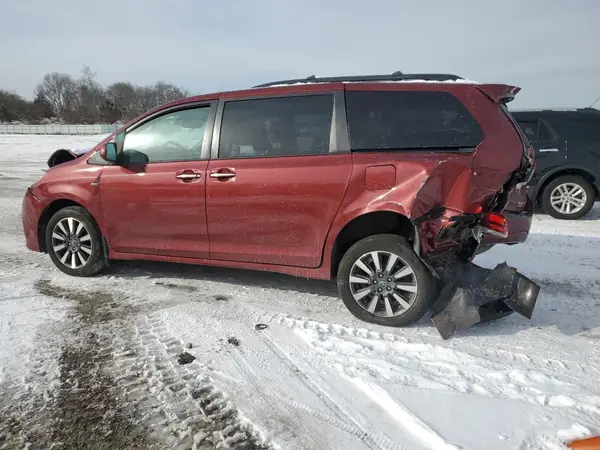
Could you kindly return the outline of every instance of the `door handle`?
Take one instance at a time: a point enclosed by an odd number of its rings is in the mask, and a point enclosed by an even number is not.
[[[235,173],[227,172],[214,172],[210,174],[211,179],[212,178],[219,179],[226,179],[235,177],[236,175]]]
[[[184,173],[176,175],[176,178],[184,180],[191,180],[201,178],[201,174],[195,173]]]

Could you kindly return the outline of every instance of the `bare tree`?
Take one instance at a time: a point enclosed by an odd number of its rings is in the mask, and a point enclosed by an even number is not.
[[[159,106],[185,97],[189,95],[188,93],[171,84],[160,81],[154,85],[156,104],[155,106]]]
[[[73,104],[69,115],[70,120],[75,122],[90,123],[94,123],[98,121],[102,114],[102,108],[105,102],[105,92],[101,85],[94,79],[96,75],[88,66],[84,66],[81,76],[77,82],[76,94],[73,100]]]
[[[53,72],[45,75],[36,89],[36,95],[44,98],[46,102],[50,105],[54,113],[58,116],[62,117],[65,112],[69,111],[72,106],[77,90],[77,83],[69,74]]]
[[[33,102],[33,109],[34,113],[33,114],[41,119],[48,119],[53,117],[53,111],[51,106],[43,96],[37,95]]]
[[[135,98],[133,112],[135,116],[136,116],[155,107],[157,102],[155,92],[153,88],[148,86],[137,86],[135,89]]]
[[[125,82],[117,82],[110,85],[106,90],[106,102],[109,108],[118,113],[118,118],[116,120],[133,118],[132,113],[135,117],[136,88],[131,83]]]
[[[115,109],[119,111],[123,120],[129,120],[149,110],[168,102],[185,97],[184,91],[172,85],[165,83],[158,83],[153,86],[135,86],[130,83],[119,82],[112,85],[108,88],[106,93],[108,101]]]
[[[110,85],[105,89],[96,80],[96,74],[88,66],[84,66],[79,78],[75,79],[68,74],[55,72],[46,74],[35,89],[35,102],[30,102],[15,94],[0,91],[0,119],[5,121],[16,120],[38,121],[53,115],[69,122],[84,123],[127,121],[147,111],[169,102],[188,96],[188,92],[172,84],[160,81],[150,86],[136,86],[128,82],[117,82]]]

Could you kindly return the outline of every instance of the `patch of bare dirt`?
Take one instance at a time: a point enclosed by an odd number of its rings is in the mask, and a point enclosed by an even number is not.
[[[62,288],[42,279],[34,286],[41,294],[58,298],[64,298],[75,302],[74,309],[76,321],[84,326],[74,328],[75,337],[63,349],[59,359],[60,383],[49,409],[51,418],[48,435],[54,449],[91,449],[106,450],[159,448],[147,441],[145,429],[122,407],[115,381],[104,369],[111,359],[113,350],[110,335],[94,331],[96,326],[122,316],[124,311],[112,294],[100,291],[79,291]]]

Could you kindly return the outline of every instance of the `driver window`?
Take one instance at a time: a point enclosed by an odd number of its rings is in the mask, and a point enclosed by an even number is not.
[[[122,152],[122,161],[126,164],[199,160],[201,156],[201,147],[210,110],[209,106],[175,111],[162,115],[147,122],[126,134]]]

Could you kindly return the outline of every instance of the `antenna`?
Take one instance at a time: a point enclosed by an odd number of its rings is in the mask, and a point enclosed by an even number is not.
[[[587,108],[592,108],[600,99],[600,95],[599,97]]]

